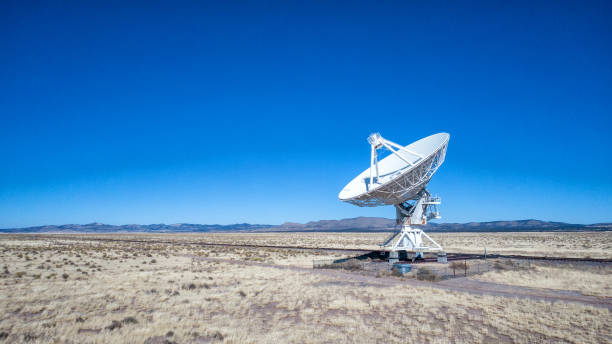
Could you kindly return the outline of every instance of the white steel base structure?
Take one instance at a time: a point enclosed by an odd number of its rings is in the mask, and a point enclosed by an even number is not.
[[[417,228],[409,226],[404,226],[399,233],[394,233],[393,238],[397,238],[392,244],[388,246],[388,251],[393,252],[401,251],[412,252],[415,254],[415,258],[423,258],[423,252],[439,252],[443,251],[442,247],[423,231]],[[423,236],[431,243],[428,245],[423,245]]]
[[[415,258],[423,258],[423,252],[439,252],[443,251],[442,247],[422,230],[417,227],[426,224],[427,219],[440,218],[437,207],[441,202],[438,197],[431,197],[428,191],[424,189],[413,202],[406,202],[395,205],[396,209],[396,221],[402,227],[399,231],[394,233],[381,245],[390,252],[390,258],[394,260],[397,256],[396,252],[400,251],[413,252]],[[426,242],[424,245],[424,238]]]

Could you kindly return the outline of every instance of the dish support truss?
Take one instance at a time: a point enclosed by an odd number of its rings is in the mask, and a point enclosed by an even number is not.
[[[406,202],[395,204],[396,210],[396,223],[402,226],[400,230],[394,233],[381,245],[390,251],[390,258],[397,258],[397,251],[404,251],[415,252],[415,258],[423,258],[423,252],[439,252],[443,251],[440,245],[423,231],[418,227],[426,224],[428,219],[438,219],[440,216],[437,207],[441,202],[440,197],[432,197],[428,191],[424,189],[418,194],[416,199],[410,200]],[[424,239],[428,245],[424,245]]]
[[[443,144],[440,148],[430,155],[425,157],[404,147],[383,138],[377,132],[368,136],[368,141],[371,145],[371,162],[370,173],[364,181],[368,185],[369,191],[359,196],[345,201],[352,204],[362,207],[371,207],[383,205],[394,205],[403,202],[407,199],[413,199],[427,184],[433,175],[444,161],[447,147],[447,142]],[[391,175],[386,177],[391,180],[380,185],[380,182],[386,178],[380,176],[378,170],[378,156],[377,149],[386,148],[403,161],[407,163],[407,167],[409,170],[405,172],[401,170],[397,171],[402,176],[398,177]],[[408,157],[410,156],[414,157],[412,161]],[[399,154],[400,151],[406,154]]]

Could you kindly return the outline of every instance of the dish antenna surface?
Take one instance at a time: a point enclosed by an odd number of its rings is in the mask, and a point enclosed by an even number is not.
[[[339,194],[339,200],[363,207],[371,207],[385,205],[394,205],[396,209],[396,223],[402,227],[381,244],[390,254],[391,259],[398,257],[398,251],[414,252],[416,257],[423,258],[423,252],[432,251],[442,251],[441,246],[421,230],[419,226],[426,224],[427,220],[440,218],[437,207],[440,203],[440,197],[432,197],[426,189],[427,184],[444,160],[450,136],[448,133],[439,133],[421,139],[406,146],[402,146],[383,138],[379,133],[373,133],[368,138],[371,148],[370,167],[364,171],[347,184]],[[379,161],[379,150],[386,150],[392,153]],[[430,244],[424,245],[423,238],[428,240]]]

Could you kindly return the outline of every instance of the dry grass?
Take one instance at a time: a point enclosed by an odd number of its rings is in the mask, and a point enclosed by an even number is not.
[[[612,268],[597,264],[561,264],[539,263],[532,263],[529,269],[520,269],[504,268],[504,264],[500,264],[500,269],[485,273],[474,278],[479,280],[504,284],[529,287],[576,291],[586,295],[590,295],[612,297]]]
[[[205,343],[312,343],[397,342],[440,343],[511,342],[523,343],[544,342],[604,343],[612,341],[611,318],[608,308],[572,303],[556,303],[451,292],[428,287],[393,286],[359,282],[333,270],[328,274],[315,274],[305,269],[292,268],[292,264],[303,265],[312,258],[313,253],[285,250],[226,249],[222,248],[142,243],[53,240],[27,240],[19,236],[1,236],[0,244],[0,337],[9,342],[23,343],[142,343],[148,342]],[[248,260],[250,265],[220,259]],[[189,239],[206,240],[210,238],[193,236]]]
[[[429,233],[447,252],[470,253],[483,253],[485,247],[489,253],[571,257],[612,258],[612,231],[606,232],[516,232],[494,233]],[[367,249],[376,250],[389,233],[237,233],[208,233],[206,234],[127,234],[87,235],[84,237],[138,239],[144,238],[180,242],[188,241],[195,242],[284,246],[321,247]]]
[[[542,256],[607,258],[612,259],[612,231],[606,232],[531,232],[509,233],[459,233],[437,234],[432,236],[447,252],[482,253],[485,247],[488,253],[513,254]]]

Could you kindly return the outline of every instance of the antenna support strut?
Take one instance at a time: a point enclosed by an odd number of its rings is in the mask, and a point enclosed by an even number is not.
[[[432,197],[425,188],[418,194],[416,199],[411,200],[395,205],[396,209],[396,223],[402,226],[400,230],[392,234],[381,246],[387,247],[390,252],[405,251],[415,253],[415,258],[423,258],[423,252],[439,252],[443,251],[442,247],[422,230],[419,227],[426,224],[428,219],[438,219],[440,216],[437,207],[441,202],[440,197]],[[424,237],[430,244],[424,245],[423,241]]]

